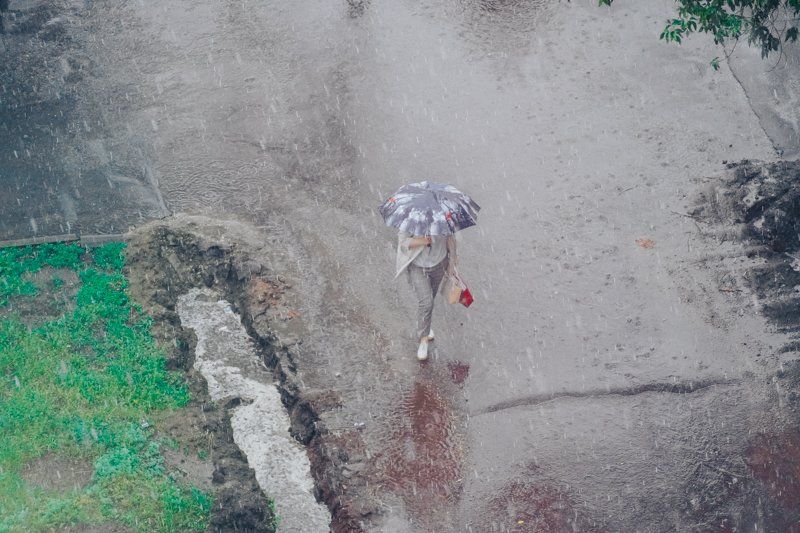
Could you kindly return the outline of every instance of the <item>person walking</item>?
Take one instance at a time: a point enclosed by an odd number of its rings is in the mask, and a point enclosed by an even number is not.
[[[398,243],[395,279],[405,270],[416,297],[417,304],[416,339],[419,339],[417,358],[422,361],[428,358],[428,344],[435,339],[432,327],[432,316],[435,297],[450,265],[457,265],[456,235],[415,237],[404,231],[398,233]]]
[[[398,229],[398,240],[395,279],[405,270],[417,299],[416,338],[419,342],[416,356],[421,362],[427,359],[429,342],[433,341],[434,336],[431,324],[435,297],[450,265],[454,266],[458,262],[455,233],[459,230],[476,225],[477,212],[481,209],[471,198],[451,185],[423,181],[402,186],[378,208],[386,225]]]

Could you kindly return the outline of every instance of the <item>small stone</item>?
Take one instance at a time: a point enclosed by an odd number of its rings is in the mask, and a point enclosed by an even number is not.
[[[365,465],[363,463],[357,462],[351,462],[353,463],[348,463],[345,468],[346,471],[349,471],[355,473],[361,473],[365,469]]]
[[[351,452],[349,455],[349,465],[356,465],[361,464],[367,461],[367,457],[365,453]]]
[[[302,344],[302,339],[292,335],[287,335],[278,339],[281,347],[287,348],[298,345]]]

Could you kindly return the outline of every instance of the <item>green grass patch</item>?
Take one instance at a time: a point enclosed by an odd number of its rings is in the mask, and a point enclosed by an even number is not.
[[[151,320],[128,296],[124,273],[124,243],[111,243],[88,252],[77,244],[53,244],[0,250],[0,531],[43,531],[71,524],[122,523],[137,531],[201,531],[206,528],[212,503],[210,495],[176,481],[165,467],[159,443],[148,421],[187,404],[190,396],[180,374],[166,370],[165,357],[150,334]],[[8,311],[13,301],[51,292],[56,306],[63,282],[51,276],[41,288],[32,281],[34,274],[45,268],[74,270],[80,281],[71,311],[33,328]],[[41,457],[66,457],[93,465],[93,474],[84,486],[67,492],[30,486],[24,478],[25,467]]]
[[[31,246],[16,248],[8,248],[0,250],[0,306],[6,306],[10,298],[16,296],[28,296],[35,295],[39,289],[28,278],[27,274],[38,272],[44,267],[78,269],[82,263],[81,257],[85,250],[77,244],[45,244],[37,246]]]

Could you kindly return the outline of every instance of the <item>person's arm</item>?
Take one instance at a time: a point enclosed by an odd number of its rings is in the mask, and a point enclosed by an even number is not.
[[[427,246],[430,242],[430,237],[413,237],[410,233],[400,231],[399,234],[399,245],[401,250],[409,250],[420,247]]]
[[[409,249],[417,248],[429,245],[432,241],[431,237],[414,237],[410,234],[406,232],[403,231],[399,232],[400,242],[400,246],[404,248]]]
[[[410,248],[415,248],[422,247],[430,245],[432,241],[432,237],[412,237],[407,240],[407,246]]]
[[[458,265],[457,243],[457,239],[455,234],[447,236],[447,241],[448,254],[450,262],[453,266]]]

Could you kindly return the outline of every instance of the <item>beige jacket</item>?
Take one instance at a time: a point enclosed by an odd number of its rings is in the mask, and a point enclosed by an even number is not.
[[[406,232],[400,231],[398,234],[398,242],[396,264],[396,278],[407,268],[422,251],[423,247],[410,248],[409,245],[413,236]],[[446,240],[447,254],[451,265],[457,263],[457,241],[454,235],[449,235]]]

